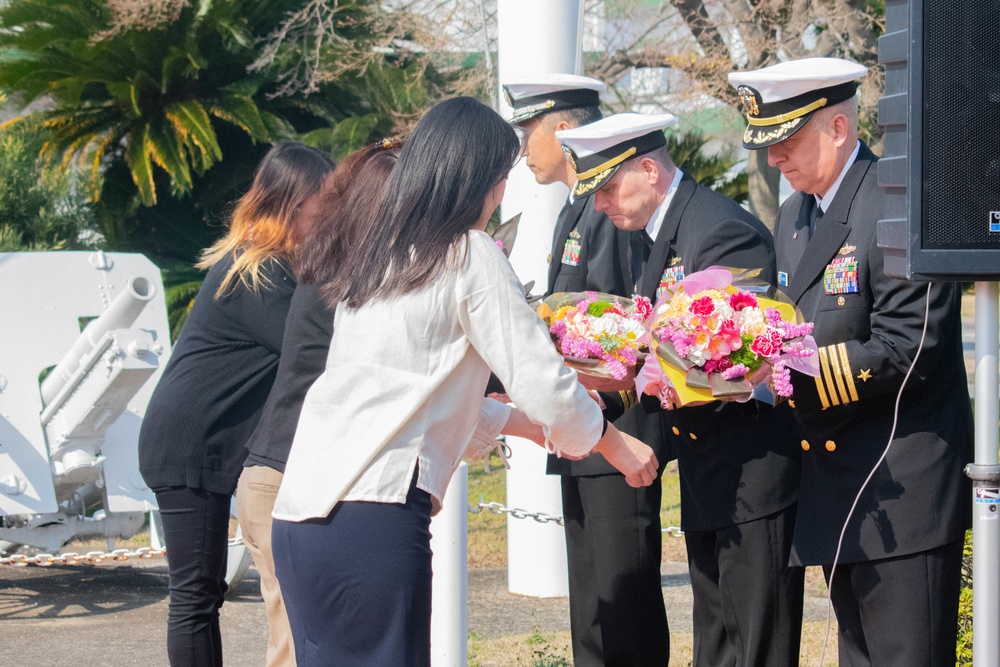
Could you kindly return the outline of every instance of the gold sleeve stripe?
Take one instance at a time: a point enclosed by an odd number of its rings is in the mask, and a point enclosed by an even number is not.
[[[831,403],[834,407],[840,405],[840,401],[832,377],[829,359],[826,347],[819,347],[821,367],[821,376],[825,382]]]
[[[842,403],[846,405],[851,402],[846,388],[844,384],[843,373],[835,345],[827,348],[833,379],[837,388],[839,397]]]
[[[836,346],[840,357],[840,363],[843,375],[850,397],[851,401],[857,401],[859,400],[853,375],[849,362],[845,343],[841,343]]]
[[[814,378],[816,385],[817,391],[822,405],[822,409],[825,410],[830,407],[829,399],[828,399],[822,379],[819,376]]]
[[[635,390],[623,390],[619,392],[620,396],[623,402],[624,409],[627,410],[634,406],[637,402],[637,396]]]

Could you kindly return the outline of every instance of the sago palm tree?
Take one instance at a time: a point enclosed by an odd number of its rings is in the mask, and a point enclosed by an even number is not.
[[[36,110],[9,122],[40,121],[48,136],[40,155],[48,165],[63,168],[72,164],[92,171],[101,188],[95,193],[97,219],[113,247],[123,220],[135,216],[139,204],[149,207],[162,201],[165,186],[175,198],[189,194],[208,170],[230,155],[224,155],[226,140],[244,154],[247,146],[290,138],[364,112],[356,95],[330,84],[309,95],[275,96],[282,60],[277,57],[271,66],[248,71],[259,55],[259,43],[303,0],[20,0],[0,6],[0,88],[20,103]],[[152,6],[174,8],[143,24],[141,11]],[[141,14],[131,25],[121,25],[122,6]],[[363,10],[367,2],[337,2],[339,8]],[[233,174],[226,174],[229,184],[247,175],[235,165]],[[232,186],[223,189],[231,196]]]

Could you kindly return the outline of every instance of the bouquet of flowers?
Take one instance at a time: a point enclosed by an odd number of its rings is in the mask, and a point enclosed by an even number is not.
[[[648,348],[648,334],[643,324],[652,314],[652,305],[649,299],[637,296],[631,299],[595,292],[555,293],[541,300],[535,309],[548,325],[557,347],[567,364],[584,374],[618,380],[628,380],[628,387],[645,358]]]
[[[792,394],[790,368],[814,376],[819,375],[815,341],[811,337],[812,323],[804,323],[793,305],[771,286],[752,279],[760,271],[737,273],[730,269],[712,268],[691,274],[670,288],[659,300],[649,326],[658,364],[648,364],[637,381],[637,388],[666,402],[669,388],[673,388],[680,405],[695,401],[729,400],[746,401],[753,395],[755,386],[767,385],[776,396],[787,397]]]

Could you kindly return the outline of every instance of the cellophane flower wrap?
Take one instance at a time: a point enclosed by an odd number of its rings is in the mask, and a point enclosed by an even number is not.
[[[649,341],[647,331],[643,323],[649,319],[653,311],[651,301],[643,297],[626,298],[603,293],[589,292],[561,292],[542,299],[536,307],[536,311],[546,322],[558,349],[568,364],[580,373],[618,380],[629,380],[628,387],[645,358]]]
[[[668,387],[673,387],[680,404],[717,400],[748,401],[757,387],[767,387],[774,396],[787,398],[792,395],[791,369],[813,376],[819,375],[816,344],[811,335],[813,323],[805,323],[794,305],[774,287],[756,278],[760,270],[744,271],[714,267],[688,275],[662,295],[648,324],[658,364],[647,364],[636,381],[637,390],[660,398],[666,408]]]

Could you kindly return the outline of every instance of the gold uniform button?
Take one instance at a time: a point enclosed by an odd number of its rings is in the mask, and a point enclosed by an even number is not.
[[[788,403],[790,408],[794,409],[795,407],[795,405],[794,400],[789,400]]]
[[[832,452],[836,449],[836,444],[833,440],[830,440],[826,441],[825,446],[826,450]]]
[[[672,431],[674,434],[679,436],[680,434],[680,430],[675,426],[676,427],[672,427]]]
[[[547,264],[551,264],[552,262],[553,257],[551,253],[550,252],[547,256],[547,261],[546,259]]]
[[[697,436],[693,433],[689,433],[689,436],[692,441],[697,440]]]
[[[807,440],[802,440],[801,442],[801,446],[804,451],[808,451],[810,449],[810,445]]]
[[[841,297],[838,297],[837,302],[839,306],[844,306],[846,302],[845,298],[843,296],[839,296]]]

